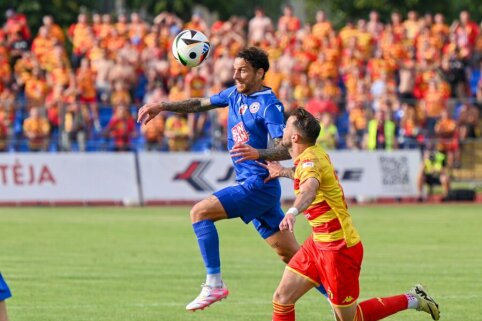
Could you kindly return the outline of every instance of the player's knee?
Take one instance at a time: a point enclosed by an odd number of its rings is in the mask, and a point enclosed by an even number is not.
[[[287,264],[299,249],[299,247],[296,243],[296,246],[292,245],[293,246],[287,246],[282,248],[278,248],[278,254],[282,261],[286,263]]]
[[[286,294],[282,289],[278,288],[277,288],[273,295],[273,302],[275,302],[279,304],[292,304],[295,302],[289,302],[291,301],[287,292]]]
[[[202,202],[198,202],[192,207],[190,212],[190,216],[192,223],[195,223],[206,219],[207,217],[207,212],[206,208],[202,205]]]
[[[290,251],[289,253],[287,252],[281,252],[283,253],[278,253],[279,256],[283,262],[287,264],[290,260],[294,254],[293,255]]]

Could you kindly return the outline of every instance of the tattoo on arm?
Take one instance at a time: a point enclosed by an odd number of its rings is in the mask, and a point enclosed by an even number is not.
[[[292,168],[284,168],[280,171],[279,176],[281,177],[285,177],[293,180],[294,178],[294,167]]]
[[[281,144],[281,139],[277,137],[274,141],[275,146],[271,148],[267,149],[258,149],[259,155],[259,159],[261,159],[269,161],[277,161],[290,159],[290,155],[288,149]]]
[[[192,113],[208,111],[208,110],[216,108],[216,106],[212,105],[209,98],[194,98],[175,102],[163,102],[162,105],[164,110],[181,113]]]

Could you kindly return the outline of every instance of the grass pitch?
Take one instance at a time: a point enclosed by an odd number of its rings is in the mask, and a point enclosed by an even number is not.
[[[231,291],[229,298],[203,311],[189,313],[184,310],[185,304],[196,296],[204,279],[204,269],[189,219],[187,208],[0,208],[0,268],[15,297],[7,300],[11,321],[120,321],[124,320],[199,321],[242,321],[271,320],[271,296],[281,277],[283,265],[251,226],[246,226],[239,220],[217,222],[220,239],[223,276]],[[364,242],[365,254],[361,280],[361,300],[375,296],[386,296],[407,291],[415,282],[424,282],[441,305],[441,320],[454,320],[474,321],[482,319],[482,206],[477,205],[352,206],[352,216]],[[328,304],[316,291],[311,291],[297,303],[297,320],[332,320]],[[391,317],[393,321],[432,320],[428,314],[408,310]],[[299,218],[296,228],[297,239],[302,242],[309,234],[309,228],[304,218]]]

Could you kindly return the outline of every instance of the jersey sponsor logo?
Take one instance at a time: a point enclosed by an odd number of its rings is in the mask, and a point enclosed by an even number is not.
[[[253,102],[249,107],[249,109],[251,113],[255,113],[259,110],[260,106],[260,103],[258,102]]]
[[[248,109],[248,105],[246,104],[242,104],[239,108],[239,113],[240,115],[244,115],[247,109]]]
[[[236,144],[240,144],[245,143],[249,141],[249,135],[247,131],[246,131],[242,122],[240,122],[234,126],[233,127],[231,130],[232,135],[233,139]]]

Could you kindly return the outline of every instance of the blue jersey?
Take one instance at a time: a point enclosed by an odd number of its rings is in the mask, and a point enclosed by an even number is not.
[[[263,90],[247,95],[238,92],[235,86],[222,90],[219,94],[210,97],[211,104],[220,107],[228,106],[228,138],[227,142],[229,151],[237,143],[245,143],[257,149],[267,149],[270,140],[282,137],[284,126],[284,108],[271,89],[266,87]],[[233,162],[236,173],[236,181],[243,181],[253,175],[267,176],[267,170],[250,160],[239,163],[235,163],[234,157]]]

